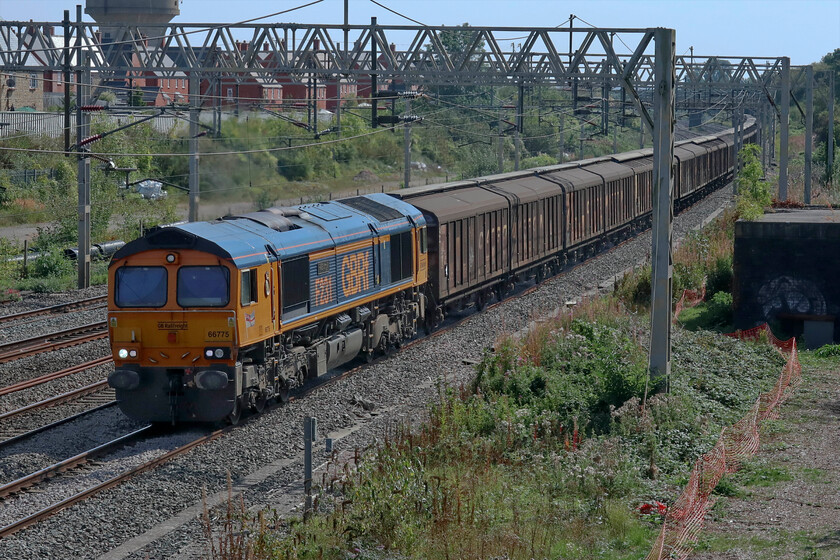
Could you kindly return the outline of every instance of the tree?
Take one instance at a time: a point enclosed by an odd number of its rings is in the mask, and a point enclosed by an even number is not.
[[[741,162],[741,168],[735,179],[738,191],[736,207],[740,218],[747,220],[755,220],[763,214],[763,209],[772,204],[772,196],[769,184],[762,180],[763,171],[759,157],[761,149],[757,144],[746,144],[739,154],[739,158]]]

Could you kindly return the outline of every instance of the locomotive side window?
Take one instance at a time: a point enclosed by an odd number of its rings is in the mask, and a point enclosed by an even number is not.
[[[167,270],[163,267],[140,267],[124,266],[117,269],[116,273],[115,302],[118,307],[161,307],[167,303]]]
[[[257,269],[246,270],[241,272],[241,305],[245,306],[258,302]]]
[[[177,302],[182,307],[223,307],[229,303],[229,286],[230,282],[228,269],[220,266],[185,266],[178,269]]]
[[[307,313],[310,294],[309,258],[307,256],[282,262],[281,266],[282,278],[282,313],[285,319],[292,318]]]
[[[424,227],[419,230],[420,254],[426,254],[428,249],[427,233],[427,229]]]
[[[390,242],[391,272],[391,282],[397,282],[412,276],[412,267],[413,257],[411,231],[399,234],[391,235]]]

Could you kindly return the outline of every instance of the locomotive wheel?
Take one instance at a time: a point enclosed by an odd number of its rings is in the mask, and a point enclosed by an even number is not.
[[[227,423],[231,425],[237,425],[241,417],[242,408],[239,396],[234,401],[234,409],[226,418]]]
[[[257,414],[262,413],[267,403],[268,399],[265,393],[261,391],[262,392],[258,393],[254,401],[252,408]]]
[[[288,383],[283,383],[280,388],[276,396],[278,402],[284,405],[288,403],[290,399],[289,391],[289,387]]]

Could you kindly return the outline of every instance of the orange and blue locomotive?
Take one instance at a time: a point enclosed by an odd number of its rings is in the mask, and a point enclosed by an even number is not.
[[[261,410],[269,398],[287,399],[290,389],[360,355],[373,356],[415,335],[426,308],[422,288],[427,279],[426,228],[424,215],[411,205],[381,193],[328,202],[265,210],[208,222],[185,223],[160,228],[124,246],[112,259],[109,269],[109,333],[116,367],[108,382],[115,388],[120,407],[130,417],[150,422],[237,421],[243,408]]]

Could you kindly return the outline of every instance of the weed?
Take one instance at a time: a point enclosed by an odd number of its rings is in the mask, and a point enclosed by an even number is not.
[[[831,480],[827,472],[822,469],[802,467],[801,472],[802,478],[810,483],[827,484],[831,482]]]
[[[735,476],[738,481],[745,486],[771,486],[784,481],[793,480],[793,476],[786,468],[752,462],[747,462]]]

